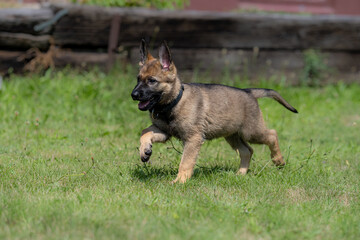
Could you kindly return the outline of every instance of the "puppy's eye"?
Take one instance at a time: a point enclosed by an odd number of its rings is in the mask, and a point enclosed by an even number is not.
[[[152,84],[156,83],[158,81],[156,79],[152,78],[148,78],[148,82]]]

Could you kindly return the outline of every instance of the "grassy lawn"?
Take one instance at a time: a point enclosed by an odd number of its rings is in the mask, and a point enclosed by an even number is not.
[[[240,160],[223,139],[205,143],[202,148],[193,178],[184,185],[169,183],[175,178],[181,155],[175,149],[182,151],[182,144],[175,139],[164,144],[154,145],[151,165],[144,166],[138,156],[139,137],[142,129],[150,124],[149,114],[137,110],[137,104],[131,100],[130,93],[136,81],[136,74],[132,69],[112,71],[109,75],[96,71],[81,73],[71,70],[48,72],[43,76],[12,76],[10,80],[3,83],[0,95],[0,239],[246,239],[360,239],[360,203],[359,199],[360,177],[360,85],[333,85],[320,88],[294,87],[268,82],[250,84],[238,79],[225,81],[230,85],[241,87],[265,87],[277,89],[300,113],[293,114],[271,99],[261,99],[260,104],[268,126],[278,131],[281,149],[288,164],[280,171],[271,163],[269,150],[263,146],[253,146],[255,152],[248,176],[236,176]]]

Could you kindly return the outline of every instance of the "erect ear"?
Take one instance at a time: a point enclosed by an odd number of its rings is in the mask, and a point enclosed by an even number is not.
[[[147,47],[146,41],[143,39],[141,40],[140,49],[140,65],[144,65],[146,61],[153,58],[151,54],[148,52]]]
[[[161,44],[161,45],[159,49],[159,58],[162,68],[168,70],[172,62],[171,55],[170,51],[165,41]]]

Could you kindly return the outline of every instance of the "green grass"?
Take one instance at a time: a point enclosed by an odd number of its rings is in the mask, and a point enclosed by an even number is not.
[[[320,88],[294,87],[264,81],[257,84],[250,84],[238,79],[224,81],[231,85],[241,87],[269,87],[278,90],[300,113],[296,115],[288,111],[273,100],[261,98],[260,103],[267,125],[278,130],[281,148],[287,164],[283,169],[279,170],[271,163],[269,150],[263,146],[254,146],[255,152],[248,176],[235,175],[240,161],[223,139],[205,143],[202,148],[193,177],[185,185],[169,183],[175,178],[181,155],[175,151],[170,142],[154,145],[151,165],[143,166],[138,155],[139,137],[142,129],[150,124],[149,114],[137,110],[137,104],[131,100],[130,93],[136,81],[136,73],[132,69],[115,70],[107,75],[99,71],[81,72],[66,70],[55,72],[48,71],[44,76],[11,76],[10,81],[3,82],[0,97],[0,239],[243,239],[358,239],[360,235],[359,179],[360,175],[360,85],[345,85],[341,83]],[[182,151],[181,143],[173,138],[175,148]]]

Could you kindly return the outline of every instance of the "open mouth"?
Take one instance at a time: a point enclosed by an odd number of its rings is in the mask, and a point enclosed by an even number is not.
[[[139,110],[144,111],[148,110],[154,107],[158,101],[160,99],[157,97],[152,97],[151,99],[142,101],[139,102],[138,105]]]
[[[151,101],[149,100],[145,101],[140,101],[138,105],[138,107],[139,109],[145,111],[143,110],[147,110],[147,108],[150,104]]]

